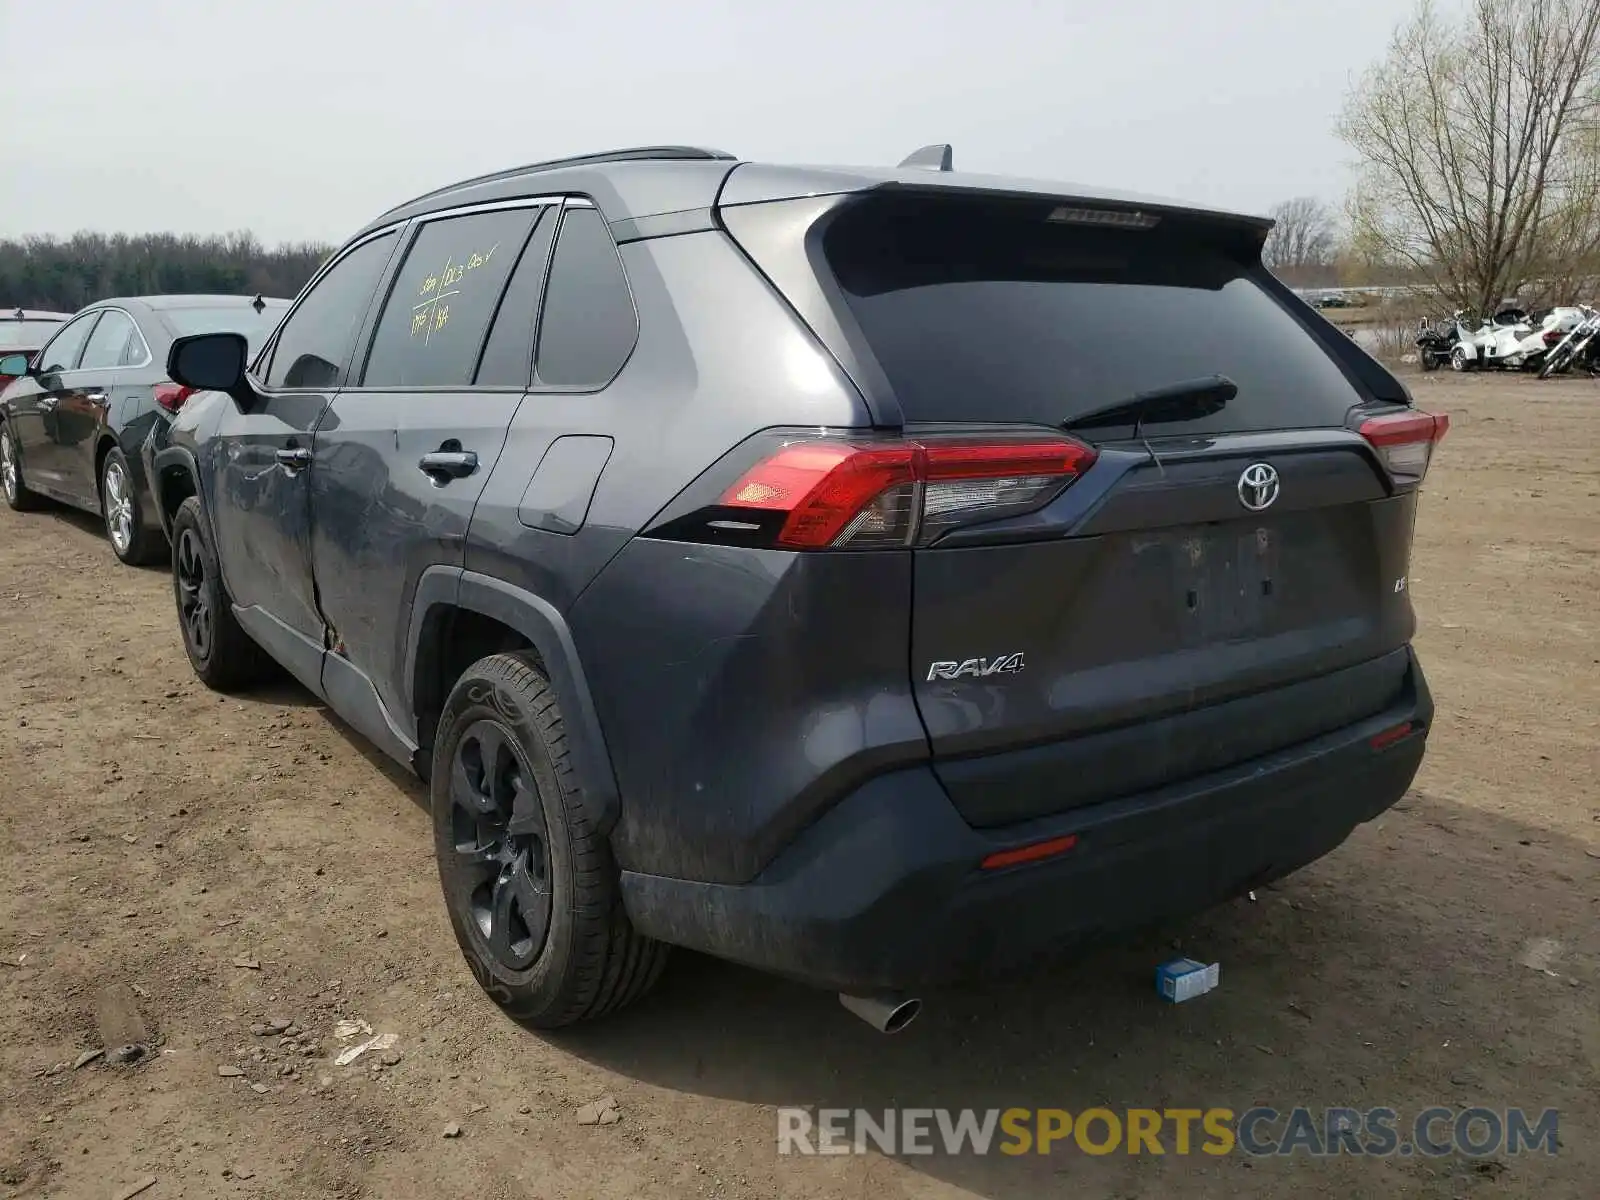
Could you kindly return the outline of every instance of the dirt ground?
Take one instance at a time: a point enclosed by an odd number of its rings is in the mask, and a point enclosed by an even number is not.
[[[1600,384],[1416,376],[1418,400],[1454,418],[1422,505],[1411,578],[1438,720],[1415,792],[1329,857],[1259,896],[1036,977],[934,997],[909,1032],[885,1039],[845,1013],[834,998],[682,954],[655,995],[623,1016],[581,1031],[541,1037],[511,1024],[478,992],[451,939],[438,892],[422,791],[294,687],[223,700],[194,681],[178,641],[166,573],[119,568],[90,517],[0,513],[0,1196],[112,1198],[153,1175],[146,1197],[825,1197],[1238,1196],[1594,1197],[1600,1151]],[[1561,1109],[1560,1155],[1317,1160],[1083,1155],[779,1158],[774,1107],[1232,1106],[1255,1105],[1390,1105],[1406,1117],[1432,1104]],[[99,1044],[95,997],[108,984],[130,989],[155,1050],[133,1065],[73,1062]],[[1219,991],[1177,1008],[1156,1001],[1150,971],[1175,946],[1223,965]],[[388,1066],[334,1065],[340,1018],[399,1035]],[[618,1124],[578,1125],[577,1107],[609,1093],[621,1108]],[[254,1036],[251,1026],[293,1020],[292,1036]]]

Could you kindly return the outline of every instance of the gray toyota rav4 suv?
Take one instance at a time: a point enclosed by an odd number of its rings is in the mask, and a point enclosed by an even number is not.
[[[796,169],[670,146],[559,160],[471,179],[383,213],[328,260],[253,361],[229,333],[181,338],[167,364],[175,382],[196,389],[153,457],[184,647],[200,679],[221,690],[244,686],[277,664],[429,785],[440,879],[457,938],[481,985],[516,1018],[548,1028],[612,1011],[648,990],[674,944],[834,990],[882,1029],[908,1021],[921,991],[1230,899],[1320,857],[1403,795],[1421,761],[1433,707],[1415,655],[1407,571],[1418,492],[1446,419],[1416,410],[1402,384],[1261,267],[1266,221],[1162,201],[950,170],[949,148],[929,148],[895,169]]]

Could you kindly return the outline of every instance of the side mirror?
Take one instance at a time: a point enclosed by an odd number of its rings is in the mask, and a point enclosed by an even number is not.
[[[220,391],[229,394],[243,408],[248,408],[254,396],[246,378],[248,343],[243,335],[231,331],[181,336],[172,343],[167,362],[167,372],[170,379],[181,386],[198,390]]]
[[[10,354],[0,358],[0,377],[14,378],[29,374],[29,356],[22,354]]]

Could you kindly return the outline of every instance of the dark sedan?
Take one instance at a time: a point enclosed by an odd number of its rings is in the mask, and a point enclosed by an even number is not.
[[[0,395],[0,479],[8,505],[19,510],[33,508],[43,496],[102,515],[114,553],[126,564],[149,562],[166,555],[166,544],[148,488],[140,449],[152,427],[179,410],[189,393],[166,377],[167,352],[174,337],[207,332],[240,332],[254,348],[265,340],[289,306],[286,300],[217,295],[176,295],[111,299],[87,307],[62,326],[30,363],[21,353],[0,358],[0,373],[18,376]]]

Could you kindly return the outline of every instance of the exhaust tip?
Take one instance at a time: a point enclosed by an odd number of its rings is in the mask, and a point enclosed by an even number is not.
[[[842,1005],[881,1033],[892,1034],[901,1031],[914,1021],[921,1011],[922,1002],[919,998],[895,996],[863,997],[840,993],[839,998]]]

